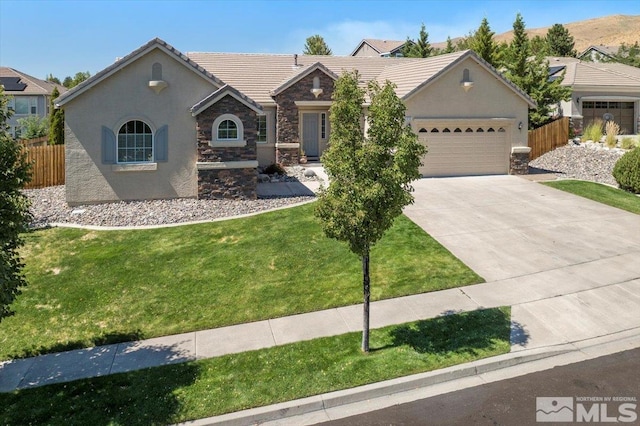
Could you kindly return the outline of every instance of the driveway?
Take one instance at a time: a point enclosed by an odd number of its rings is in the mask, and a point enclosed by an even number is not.
[[[640,216],[573,195],[515,176],[484,176],[453,178],[423,179],[415,182],[415,204],[405,208],[405,214],[487,281],[483,284],[459,288],[463,294],[480,307],[512,305],[512,350],[551,345],[618,333],[640,326]]]
[[[415,203],[405,209],[406,215],[419,225],[470,267],[488,281],[512,278],[555,269],[605,260],[617,263],[616,258],[623,257],[640,265],[640,216],[579,197],[515,176],[482,176],[474,177],[423,179],[415,182]]]

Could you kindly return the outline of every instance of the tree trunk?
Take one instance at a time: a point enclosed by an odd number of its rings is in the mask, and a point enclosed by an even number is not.
[[[368,353],[369,351],[369,318],[370,296],[370,288],[369,265],[369,251],[367,250],[365,255],[362,256],[363,284],[363,296],[364,300],[363,323],[362,350],[363,352]]]

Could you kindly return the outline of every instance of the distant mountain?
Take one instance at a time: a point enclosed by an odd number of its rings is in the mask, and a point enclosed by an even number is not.
[[[583,51],[588,47],[592,45],[619,46],[623,43],[627,45],[632,45],[637,41],[640,45],[640,15],[613,15],[603,17],[563,24],[574,38],[576,51],[579,53]],[[550,27],[527,29],[527,33],[530,39],[536,35],[544,37]],[[507,32],[495,35],[494,40],[498,42],[504,41],[509,42],[513,37],[513,31]],[[432,43],[432,46],[439,48],[446,48],[446,42]],[[460,38],[460,37],[452,39],[454,45]],[[526,16],[524,16],[525,22],[526,25]]]
[[[623,43],[629,45],[640,41],[640,15],[614,15],[563,24],[574,38],[575,44],[575,48],[579,53],[591,45],[619,46]],[[536,35],[544,37],[550,27],[544,27],[542,28],[528,29],[527,33],[530,39]],[[509,31],[495,36],[495,41],[505,41],[509,42],[513,37],[513,31]],[[526,24],[526,15],[524,18]]]

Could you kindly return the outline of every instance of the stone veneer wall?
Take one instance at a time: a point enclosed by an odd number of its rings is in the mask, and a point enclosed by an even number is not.
[[[524,175],[529,173],[529,153],[512,153],[510,159],[510,165],[509,174],[514,175]]]
[[[297,101],[330,101],[334,90],[334,80],[329,76],[320,70],[315,70],[278,95],[274,97],[277,106],[276,121],[277,125],[276,130],[276,139],[277,143],[301,143],[299,116],[299,110],[295,103]],[[299,163],[299,148],[276,148],[276,162],[286,165]],[[311,92],[314,77],[319,77],[320,83],[323,93],[316,98]]]
[[[257,131],[257,113],[231,96],[228,95],[202,112],[196,118],[198,163],[213,163],[247,161],[257,161],[256,135]],[[225,198],[238,199],[257,199],[256,191],[257,183],[257,167],[241,168],[227,168],[198,170],[198,198],[211,199]],[[222,114],[234,114],[243,122],[245,146],[237,147],[211,146],[213,121]]]

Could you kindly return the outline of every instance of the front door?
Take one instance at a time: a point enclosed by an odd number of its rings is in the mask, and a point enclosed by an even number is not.
[[[302,146],[307,157],[319,157],[319,113],[303,113],[303,129]]]

